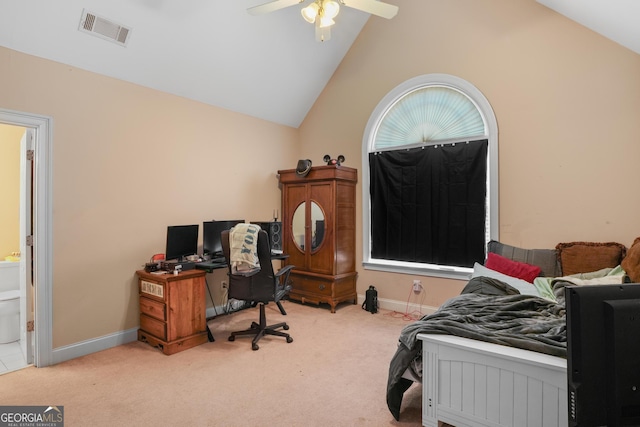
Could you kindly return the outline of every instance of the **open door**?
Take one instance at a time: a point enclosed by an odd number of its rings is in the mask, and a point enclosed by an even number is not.
[[[52,254],[53,250],[52,223],[53,223],[52,164],[53,118],[45,116],[8,110],[0,108],[0,123],[23,127],[31,131],[25,137],[24,147],[21,147],[21,188],[21,240],[20,249],[23,253],[21,268],[21,280],[24,285],[21,312],[24,317],[21,321],[23,329],[25,360],[37,367],[44,367],[54,364],[52,330],[53,318],[52,314],[53,264]],[[27,323],[30,319],[35,321],[35,330],[27,332]],[[27,160],[27,145],[31,145],[34,155],[31,160]],[[33,244],[27,251],[27,237],[33,235]]]
[[[33,304],[34,296],[33,271],[33,240],[32,231],[33,217],[32,202],[33,198],[34,130],[28,127],[21,140],[20,159],[20,169],[21,173],[20,184],[20,250],[21,254],[20,265],[20,290],[21,294],[20,319],[20,339],[21,349],[27,364],[33,364],[33,342],[34,308]]]

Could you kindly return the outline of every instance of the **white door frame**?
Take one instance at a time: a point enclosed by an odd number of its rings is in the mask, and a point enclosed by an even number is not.
[[[52,364],[52,293],[53,286],[52,235],[52,164],[53,118],[29,113],[0,109],[0,123],[33,129],[34,135],[33,147],[34,151],[33,206],[34,213],[33,220],[33,243],[34,247],[33,266],[33,280],[35,285],[34,300],[35,339],[34,346],[34,365],[38,367],[48,366]]]
[[[28,154],[34,150],[33,144],[35,132],[33,128],[21,128],[17,129],[25,129],[20,144],[20,168],[19,237],[20,259],[19,263],[20,291],[20,348],[27,364],[33,364],[33,347],[34,336],[27,326],[29,321],[34,321],[32,310],[34,297],[33,293],[32,258],[31,248],[28,244],[28,237],[32,236],[31,210],[33,193],[32,195],[33,162]]]

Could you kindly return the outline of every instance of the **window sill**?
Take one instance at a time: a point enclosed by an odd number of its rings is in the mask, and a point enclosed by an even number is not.
[[[473,268],[457,267],[448,267],[430,264],[425,264],[386,260],[370,260],[363,262],[363,267],[368,270],[373,270],[396,273],[427,276],[460,280],[469,280],[473,272]]]

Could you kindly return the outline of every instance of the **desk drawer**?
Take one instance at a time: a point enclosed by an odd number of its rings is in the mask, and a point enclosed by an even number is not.
[[[140,310],[141,314],[144,314],[162,321],[166,321],[166,305],[163,303],[149,299],[149,298],[140,297]]]
[[[144,314],[141,314],[140,319],[140,328],[145,331],[162,340],[166,340],[166,323],[153,318],[148,316]]]

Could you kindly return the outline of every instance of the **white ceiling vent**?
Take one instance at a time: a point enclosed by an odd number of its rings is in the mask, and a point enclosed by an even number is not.
[[[79,27],[80,31],[88,33],[106,40],[111,41],[122,46],[126,46],[131,30],[131,29],[106,19],[88,11],[84,10],[83,11]]]

